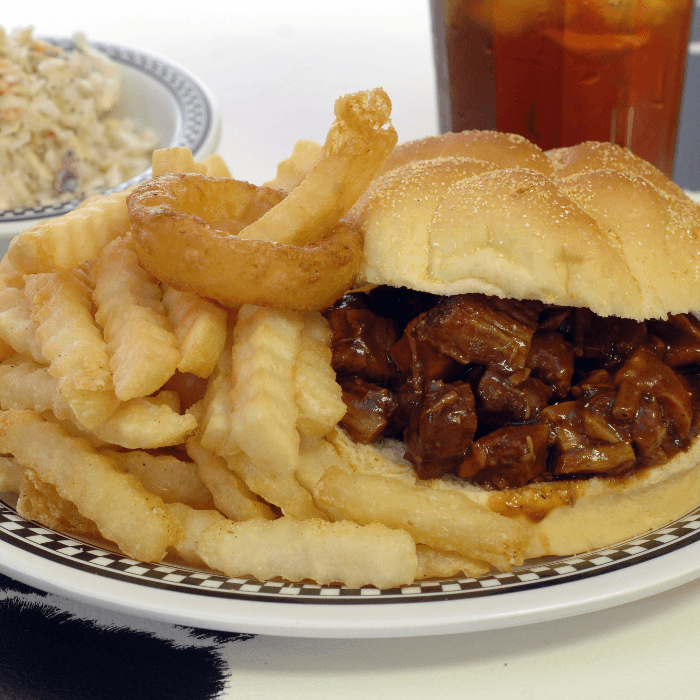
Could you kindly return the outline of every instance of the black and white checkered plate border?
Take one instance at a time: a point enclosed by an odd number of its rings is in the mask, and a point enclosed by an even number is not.
[[[92,42],[91,45],[119,64],[133,68],[147,75],[156,81],[171,94],[177,105],[179,128],[174,141],[169,146],[186,146],[195,154],[210,136],[215,126],[215,117],[212,104],[202,88],[195,79],[179,68],[159,58],[128,48],[100,42]],[[75,208],[81,200],[73,199],[69,201],[28,208],[19,208],[0,211],[0,223],[15,221],[29,221],[63,214]],[[117,186],[106,190],[106,194],[121,190],[151,178],[151,168]],[[75,50],[75,44],[72,39],[45,37],[45,41],[69,51]]]
[[[51,530],[23,518],[11,507],[0,501],[0,540],[36,555],[91,574],[141,585],[196,595],[273,602],[323,604],[413,602],[477,598],[534,589],[584,579],[635,565],[677,550],[700,540],[700,507],[664,527],[610,547],[574,557],[551,559],[519,567],[508,573],[491,574],[476,578],[459,578],[423,581],[410,586],[382,591],[371,586],[355,589],[337,585],[324,586],[303,583],[295,584],[280,581],[262,582],[248,578],[233,578],[172,564],[146,564]]]

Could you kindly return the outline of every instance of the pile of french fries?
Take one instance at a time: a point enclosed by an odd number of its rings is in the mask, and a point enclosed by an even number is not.
[[[33,227],[16,238],[0,266],[0,463],[0,489],[17,494],[17,511],[24,517],[69,534],[103,537],[128,556],[150,563],[172,558],[234,576],[391,588],[429,577],[475,576],[521,563],[527,528],[474,502],[459,489],[417,480],[408,464],[352,442],[337,426],[346,409],[331,364],[331,331],[321,313],[245,305],[231,309],[159,282],[141,267],[129,230],[125,192],[93,198],[60,219]],[[154,176],[170,172],[196,172],[215,177],[231,177],[219,155],[197,163],[186,148],[157,150],[153,157]],[[295,186],[314,161],[315,149],[306,144],[281,165],[278,187]]]

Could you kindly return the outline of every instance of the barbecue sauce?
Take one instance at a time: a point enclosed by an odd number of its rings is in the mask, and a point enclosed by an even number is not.
[[[631,472],[663,464],[680,450],[686,449],[698,431],[700,398],[700,322],[693,315],[675,315],[664,321],[639,322],[615,317],[603,318],[586,309],[548,306],[536,301],[521,301],[476,294],[443,297],[380,286],[369,293],[348,294],[326,313],[333,331],[333,364],[349,411],[341,423],[357,441],[368,444],[387,437],[404,440],[407,458],[419,478],[438,478],[448,473],[497,492],[530,484],[539,484],[533,496],[513,503],[512,494],[495,507],[523,512],[535,520],[556,506],[575,498],[576,489],[572,482],[598,476],[625,476]]]

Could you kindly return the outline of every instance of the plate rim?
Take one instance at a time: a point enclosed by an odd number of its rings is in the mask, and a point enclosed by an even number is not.
[[[12,543],[4,527],[0,527],[0,571],[36,588],[102,608],[170,623],[220,631],[293,637],[334,638],[392,638],[472,632],[518,626],[574,616],[617,606],[653,595],[700,577],[700,528],[696,527],[679,544],[659,545],[651,557],[620,566],[597,570],[590,575],[498,594],[462,598],[383,600],[378,595],[369,600],[354,599],[343,605],[330,605],[313,600],[279,597],[275,600],[201,594],[145,585],[141,582],[108,577],[86,569],[78,569]],[[0,503],[0,508],[32,527],[38,538],[46,531],[68,542],[81,543],[80,538],[56,532],[18,516],[10,504]],[[699,506],[673,522],[615,546],[653,536],[684,520],[700,524]],[[171,570],[183,567],[166,562],[152,566]],[[560,557],[550,563],[562,564],[579,557]],[[123,556],[114,554],[132,566],[139,567],[140,563]],[[611,548],[590,551],[587,556],[602,555]],[[88,543],[84,543],[95,553],[108,551]]]

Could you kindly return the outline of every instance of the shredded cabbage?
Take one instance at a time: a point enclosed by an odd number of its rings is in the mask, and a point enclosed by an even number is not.
[[[110,111],[118,102],[121,88],[121,72],[118,64],[93,49],[81,34],[74,35],[77,51],[66,51],[34,38],[32,28],[19,30],[8,35],[0,26],[0,210],[37,206],[88,195],[117,185],[151,166],[151,152],[158,146],[156,133],[152,129],[138,130],[132,120],[111,118]]]

